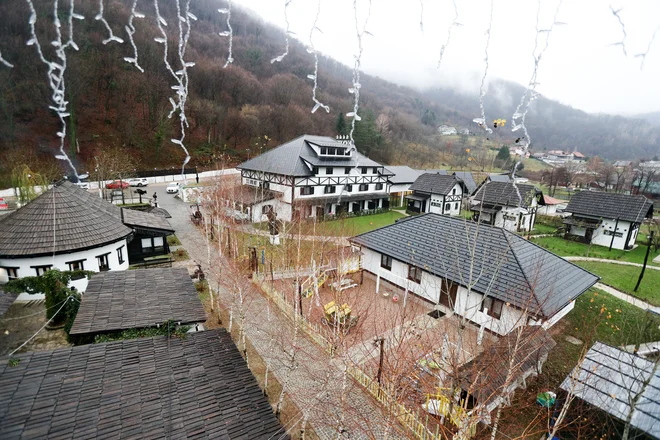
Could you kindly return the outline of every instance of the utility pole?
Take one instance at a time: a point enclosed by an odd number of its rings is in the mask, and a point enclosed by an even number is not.
[[[650,251],[653,241],[654,231],[651,231],[649,236],[649,240],[647,249],[641,273],[640,274],[638,281],[634,289],[636,293],[638,289],[643,278],[644,273],[646,268],[649,256]]]

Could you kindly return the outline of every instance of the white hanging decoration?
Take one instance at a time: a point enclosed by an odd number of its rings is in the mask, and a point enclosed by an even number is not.
[[[232,4],[231,0],[228,0],[228,8],[217,9],[220,14],[226,14],[226,22],[228,30],[219,33],[219,35],[224,37],[228,36],[229,38],[228,54],[227,59],[222,68],[225,68],[234,61],[232,52],[233,46],[233,29],[230,22],[231,16],[231,10]]]
[[[9,68],[13,68],[15,66],[9,62],[2,57],[2,53],[0,51],[0,64],[2,64]]]
[[[523,157],[527,153],[528,149],[531,145],[531,138],[529,133],[525,124],[526,119],[531,103],[539,96],[535,88],[540,84],[537,80],[539,66],[543,56],[547,49],[549,44],[549,38],[555,26],[565,24],[556,20],[563,0],[559,1],[555,10],[551,26],[547,29],[540,29],[539,25],[541,9],[541,0],[537,0],[537,10],[535,27],[536,31],[533,50],[534,68],[526,89],[512,116],[512,126],[511,131],[515,132],[522,129],[524,133],[523,140],[518,144],[521,148]],[[515,178],[515,173],[520,163],[519,159],[511,175]],[[546,39],[542,47],[539,41],[542,36]]]
[[[360,81],[360,74],[361,58],[363,51],[363,44],[362,39],[365,33],[371,35],[366,29],[371,13],[371,9],[372,5],[371,0],[369,0],[367,15],[361,28],[359,24],[357,5],[357,0],[353,0],[355,29],[358,43],[358,53],[354,57],[355,59],[353,72],[352,87],[349,91],[354,97],[354,102],[353,111],[347,113],[346,116],[352,118],[351,125],[351,129],[349,133],[351,148],[355,149],[354,136],[355,126],[356,122],[361,120],[361,118],[358,114],[359,106],[360,90],[361,86]]]
[[[622,40],[618,42],[612,44],[609,46],[621,46],[624,56],[627,56],[627,52],[625,43],[627,38],[627,33],[625,25],[620,15],[620,13],[623,8],[620,8],[616,10],[610,5],[610,9],[612,13],[618,21],[620,25],[622,33]]]
[[[190,0],[185,0],[184,14],[182,15],[180,0],[175,0],[177,13],[178,33],[178,59],[181,69],[177,71],[174,70],[168,60],[168,51],[167,34],[165,30],[167,23],[160,13],[158,0],[154,0],[154,3],[158,28],[162,36],[154,39],[159,43],[163,44],[164,51],[163,60],[166,68],[177,83],[170,87],[176,91],[176,99],[171,97],[168,99],[172,105],[172,109],[168,115],[168,119],[172,117],[177,110],[179,112],[180,128],[181,135],[179,139],[173,138],[171,142],[181,147],[186,155],[182,165],[182,174],[185,174],[185,166],[190,160],[190,155],[185,145],[186,128],[189,126],[185,110],[188,94],[188,74],[187,70],[191,63],[185,61],[185,54],[190,35],[191,25],[191,21],[197,18],[189,12]]]
[[[128,36],[131,45],[133,49],[134,53],[133,57],[124,57],[124,60],[129,63],[134,65],[140,72],[144,72],[144,69],[139,65],[138,60],[138,51],[133,36],[135,34],[136,30],[133,23],[134,18],[145,18],[144,14],[142,14],[136,11],[137,3],[138,0],[133,0],[131,11],[129,18],[128,24],[125,26],[125,30]]]
[[[124,43],[123,39],[119,38],[120,37],[115,36],[108,22],[104,17],[104,0],[99,0],[99,11],[94,20],[101,21],[107,30],[108,31],[109,37],[101,42],[104,44],[104,45],[112,41],[120,43]]]
[[[318,68],[319,62],[318,55],[314,47],[313,38],[314,31],[322,31],[316,26],[320,15],[321,7],[321,0],[318,0],[316,15],[309,36],[309,46],[307,49],[307,53],[313,54],[315,63],[314,64],[314,73],[307,75],[307,78],[313,80],[312,99],[315,104],[310,113],[315,113],[319,108],[323,108],[328,114],[330,110],[329,106],[324,104],[317,99],[318,79]]]
[[[48,105],[49,109],[55,111],[60,121],[61,127],[56,133],[59,140],[59,151],[55,158],[66,162],[78,179],[78,172],[66,152],[64,146],[66,135],[66,118],[71,115],[67,110],[68,101],[64,99],[66,92],[64,75],[67,65],[66,49],[70,47],[76,50],[78,48],[73,39],[73,18],[84,19],[83,15],[74,13],[74,0],[69,0],[68,18],[67,22],[68,30],[68,40],[64,44],[62,39],[61,24],[58,13],[58,0],[53,0],[53,22],[56,38],[51,43],[55,48],[55,54],[59,62],[51,61],[45,58],[43,51],[36,32],[37,13],[32,0],[26,0],[30,12],[30,16],[28,21],[31,38],[27,41],[27,45],[35,47],[40,60],[47,66],[47,72],[48,84],[52,91],[51,99],[54,105]]]
[[[280,62],[288,55],[289,51],[289,36],[292,32],[290,30],[290,25],[287,13],[288,7],[292,0],[285,0],[284,15],[286,24],[285,43],[285,52],[282,54],[272,59],[271,60],[271,64],[276,62]]]
[[[489,49],[493,19],[494,0],[490,0],[490,14],[488,26],[485,35],[486,35],[485,58],[484,57],[485,65],[484,74],[483,74],[480,87],[479,100],[481,115],[481,117],[472,120],[485,129],[488,133],[492,133],[492,129],[486,124],[486,118],[484,104],[484,98],[486,93],[485,84],[489,66]]]
[[[454,16],[453,20],[448,29],[447,36],[445,43],[441,46],[439,58],[437,65],[437,68],[439,68],[442,62],[443,57],[446,49],[451,41],[452,31],[454,27],[459,27],[463,25],[457,21],[459,16],[456,0],[453,0]]]
[[[656,35],[660,29],[660,26],[655,29],[647,46],[647,48],[645,52],[638,54],[637,54],[633,57],[637,58],[641,58],[640,69],[641,70],[645,69],[644,68],[645,61],[646,57],[650,51],[652,45],[656,37]]]

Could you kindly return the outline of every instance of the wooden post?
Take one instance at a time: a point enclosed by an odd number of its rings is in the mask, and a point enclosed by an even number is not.
[[[642,269],[637,283],[634,289],[635,292],[637,292],[643,278],[644,274],[647,264],[651,247],[653,242],[654,231],[651,231],[649,236],[649,240],[647,249]]]
[[[615,224],[615,227],[613,232],[611,242],[608,251],[611,251],[612,249],[613,243],[616,236],[616,232],[618,227],[619,218],[617,217]],[[625,243],[624,246],[625,248]]]

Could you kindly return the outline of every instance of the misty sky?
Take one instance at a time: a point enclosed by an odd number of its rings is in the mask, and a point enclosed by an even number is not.
[[[587,111],[627,114],[660,110],[660,0],[633,0],[610,3],[604,0],[563,0],[557,20],[567,24],[555,27],[550,36],[549,46],[540,63],[537,90],[548,97]],[[447,38],[447,31],[454,17],[452,0],[423,0],[423,34],[420,28],[420,1],[373,0],[372,13],[366,29],[374,35],[365,38],[362,65],[364,72],[417,88],[443,84],[461,88],[477,95],[484,67],[484,52],[490,5],[490,0],[456,0],[461,26],[453,28],[451,41],[446,49],[440,69],[436,69],[440,48]],[[489,77],[498,77],[527,85],[533,69],[533,56],[537,2],[530,0],[495,0],[489,56],[490,62]],[[352,0],[321,0],[321,15],[317,26],[323,31],[314,33],[314,45],[324,53],[352,67],[357,44]],[[292,0],[288,9],[290,27],[297,39],[307,43],[317,7],[317,0]],[[284,0],[237,0],[241,4],[255,11],[267,21],[284,28]],[[540,29],[547,29],[553,21],[558,0],[541,0]],[[610,10],[610,4],[616,9],[625,6],[620,13],[628,35],[625,44],[628,56],[624,56],[622,46],[610,46],[623,38],[621,26]],[[645,52],[656,29],[658,33],[647,57],[644,69],[640,70],[641,59],[633,55]],[[360,24],[366,15],[368,0],[358,0]],[[545,37],[541,37],[538,44],[545,45]]]

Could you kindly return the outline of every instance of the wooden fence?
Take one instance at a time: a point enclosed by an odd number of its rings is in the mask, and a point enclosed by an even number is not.
[[[439,425],[436,425],[434,432],[428,428],[428,414],[424,413],[420,417],[419,410],[415,411],[396,401],[392,385],[381,386],[356,365],[349,365],[346,372],[359,384],[365,388],[398,422],[412,433],[417,440],[441,440],[442,436],[439,432]],[[284,314],[288,318],[329,354],[333,354],[335,349],[332,343],[321,334],[321,329],[318,324],[309,322],[304,316],[297,314],[293,306],[285,301],[283,295],[273,288],[267,282],[261,282],[260,287]],[[451,407],[449,398],[441,395],[428,395],[427,402],[431,398],[442,401],[438,408],[440,412],[457,426],[468,416],[460,406],[453,405],[453,411],[448,411]],[[474,435],[475,427],[472,427],[468,438]]]
[[[441,440],[442,436],[439,432],[439,425],[436,425],[435,433],[428,430],[427,415],[423,422],[418,411],[414,411],[408,408],[391,397],[393,395],[392,388],[387,386],[383,387],[366,374],[359,368],[355,366],[349,366],[346,371],[375,398],[390,414],[396,418],[399,423],[410,431],[417,440]]]

